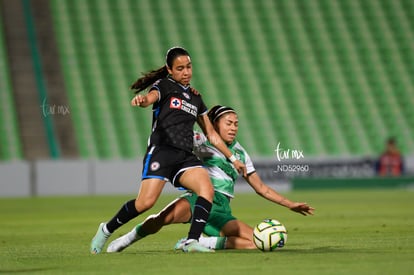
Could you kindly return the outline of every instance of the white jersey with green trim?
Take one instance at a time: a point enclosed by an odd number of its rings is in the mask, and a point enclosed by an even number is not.
[[[232,198],[234,197],[234,185],[239,174],[231,162],[215,147],[211,144],[203,133],[194,131],[194,144],[193,151],[202,161],[204,165],[207,169],[215,190],[216,191],[224,194]],[[244,148],[240,144],[236,139],[232,144],[227,146],[237,159],[246,165],[247,173],[248,175],[256,171],[250,157]]]

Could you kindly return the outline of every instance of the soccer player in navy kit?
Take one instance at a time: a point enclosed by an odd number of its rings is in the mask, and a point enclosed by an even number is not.
[[[192,65],[189,53],[181,47],[175,47],[168,50],[166,57],[166,65],[156,70],[150,71],[136,81],[132,86],[137,94],[130,103],[134,106],[146,107],[153,104],[153,119],[152,130],[147,151],[143,161],[142,181],[137,198],[126,202],[119,211],[109,222],[100,224],[96,234],[92,240],[90,250],[94,254],[100,253],[110,235],[121,226],[151,208],[159,197],[166,182],[170,182],[177,187],[183,187],[193,191],[199,196],[195,204],[192,221],[186,242],[182,249],[186,252],[213,252],[197,242],[204,228],[212,206],[214,191],[208,174],[201,162],[192,152],[193,144],[193,125],[197,122],[212,144],[218,148],[234,165],[237,171],[246,175],[246,167],[231,152],[214,129],[207,115],[208,110],[199,94],[189,86],[192,75]],[[151,85],[153,85],[145,96],[138,93]]]

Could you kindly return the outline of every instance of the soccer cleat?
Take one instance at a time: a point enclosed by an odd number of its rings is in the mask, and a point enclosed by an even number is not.
[[[207,248],[203,246],[196,240],[187,240],[184,244],[182,248],[183,251],[191,253],[198,252],[208,253],[215,252],[214,250]]]
[[[185,238],[180,239],[176,244],[175,243],[174,250],[183,250],[183,247],[187,239]]]
[[[116,252],[120,252],[138,240],[135,228],[133,230],[122,236],[116,239],[109,244],[107,249],[106,251],[110,253]]]
[[[94,237],[91,242],[90,251],[93,254],[99,254],[102,250],[107,240],[110,236],[110,234],[108,235],[103,232],[103,228],[105,225],[105,223],[101,223],[98,228],[96,235]]]

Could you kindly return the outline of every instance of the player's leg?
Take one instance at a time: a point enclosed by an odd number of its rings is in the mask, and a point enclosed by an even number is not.
[[[212,203],[214,195],[214,190],[210,179],[208,173],[206,169],[201,167],[194,167],[184,171],[179,178],[179,183],[184,187],[196,193],[198,197],[202,197],[211,203]]]
[[[227,222],[222,228],[219,234],[213,232],[209,226],[209,228],[207,236],[201,236],[199,242],[204,246],[213,249],[217,250],[226,249],[255,249],[256,247],[252,240],[253,230],[250,226],[238,220],[233,219]]]
[[[189,252],[209,252],[211,251],[199,245],[198,240],[203,231],[210,214],[214,194],[214,190],[207,172],[204,168],[199,167],[186,170],[179,178],[179,183],[184,187],[195,192],[198,196],[194,209],[189,232],[187,237],[187,241],[183,248],[184,251]]]
[[[141,181],[140,189],[135,202],[135,208],[141,213],[142,213],[152,208],[157,201],[165,185],[166,181],[156,178],[148,178]]]
[[[191,218],[191,212],[190,205],[188,201],[182,198],[178,198],[173,201],[163,209],[159,213],[154,215],[150,215],[144,222],[140,224],[138,232],[147,235],[154,234],[160,230],[163,226],[176,223],[183,223],[188,222]]]
[[[160,230],[163,226],[175,223],[185,223],[191,219],[191,211],[189,202],[186,199],[178,198],[170,203],[162,210],[157,214],[151,215],[146,218],[144,222],[140,223],[129,232],[118,238],[110,243],[107,249],[107,252],[119,252],[123,250],[135,242],[147,236],[147,235],[154,234]]]
[[[140,189],[136,199],[131,200],[126,202],[120,209],[112,219],[107,223],[101,223],[98,228],[97,232],[91,242],[90,250],[92,254],[97,254],[101,252],[107,240],[114,231],[132,219],[151,208],[155,203],[160,195],[165,184],[165,181],[157,178],[147,178],[149,179],[144,179],[141,183]]]
[[[237,249],[254,248],[249,245],[250,231],[252,235],[252,229],[248,225],[237,220],[232,214],[229,197],[219,192],[215,192],[213,204],[208,221],[203,231],[205,235],[199,238],[199,242],[201,245],[210,249],[219,250],[227,248],[239,248]],[[194,206],[195,196],[187,196],[186,198],[190,203],[192,209]],[[176,243],[176,249],[183,245],[181,240]],[[227,245],[227,236],[231,236]]]
[[[226,223],[222,229],[222,235],[227,236],[227,240],[225,246],[226,249],[257,249],[253,241],[253,228],[247,224],[239,220],[233,220]]]

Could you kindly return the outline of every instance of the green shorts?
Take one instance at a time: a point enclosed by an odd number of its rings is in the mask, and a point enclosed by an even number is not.
[[[232,215],[230,205],[230,201],[228,197],[221,193],[215,191],[214,196],[213,203],[209,218],[207,222],[204,230],[204,234],[211,236],[220,236],[220,232],[224,225],[228,222],[232,220],[236,220],[236,218]],[[194,206],[198,196],[195,193],[187,192],[180,197],[187,200],[190,204],[192,213],[194,210]]]

